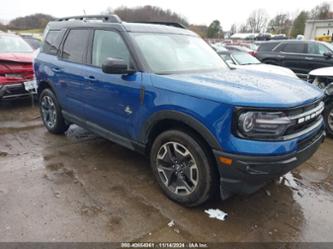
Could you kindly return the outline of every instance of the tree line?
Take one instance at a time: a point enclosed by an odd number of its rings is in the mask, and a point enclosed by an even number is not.
[[[280,13],[271,19],[269,17],[266,11],[262,9],[258,9],[251,12],[245,23],[238,26],[235,24],[232,25],[229,32],[233,34],[237,32],[245,33],[260,33],[269,32],[275,34],[285,34],[291,37],[295,37],[299,34],[303,34],[306,21],[310,19],[326,19],[333,18],[333,14],[329,3],[325,2],[316,6],[311,11],[300,11],[297,16],[293,18],[287,13]],[[121,7],[114,9],[109,8],[101,14],[117,14],[122,20],[130,22],[173,22],[180,23],[197,33],[204,38],[223,38],[223,29],[219,20],[214,20],[209,26],[190,24],[185,17],[173,11],[163,9],[159,7],[147,5],[145,6],[133,8]],[[0,30],[9,30],[44,29],[48,22],[56,18],[52,16],[43,14],[35,14],[27,16],[15,18],[6,25],[0,23]]]
[[[185,26],[189,26],[188,20],[175,12],[169,10],[165,10],[159,7],[152,6],[148,6],[138,7],[135,8],[121,7],[114,9],[109,8],[101,14],[115,14],[119,16],[122,20],[129,22],[173,22],[180,23]],[[6,25],[0,23],[0,30],[6,31],[7,30],[16,30],[39,29],[44,29],[48,22],[57,19],[54,17],[49,15],[41,14],[35,14],[16,18],[12,20]]]
[[[267,32],[275,34],[285,34],[290,37],[295,37],[300,34],[304,34],[305,25],[307,20],[318,20],[329,19],[333,18],[333,14],[330,7],[330,3],[324,2],[316,6],[310,11],[300,11],[296,17],[292,18],[290,14],[286,13],[280,13],[276,15],[276,16],[269,20],[269,17],[267,13],[264,9],[259,9],[255,10],[250,14],[245,23],[238,26],[238,28],[236,24],[231,25],[230,33],[233,34],[237,32],[244,33],[263,33]],[[223,32],[222,26],[218,20],[214,20],[207,28],[206,34],[208,38],[219,38]]]
[[[54,20],[55,18],[49,15],[37,13],[37,14],[30,15],[23,17],[19,17],[12,20],[6,25],[0,23],[0,29],[3,30],[17,30],[38,29],[44,29],[48,22]]]

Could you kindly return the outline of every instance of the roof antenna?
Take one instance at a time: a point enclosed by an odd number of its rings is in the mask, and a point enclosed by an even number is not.
[[[83,9],[83,13],[85,17],[86,15],[87,17],[85,9]],[[82,18],[81,20],[84,20],[82,21],[87,22],[86,18]]]

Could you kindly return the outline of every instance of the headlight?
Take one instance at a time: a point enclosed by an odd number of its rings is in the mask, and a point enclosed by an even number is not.
[[[241,112],[238,116],[237,126],[238,132],[241,136],[251,138],[269,138],[273,139],[282,136],[290,125],[292,125],[294,121],[290,120],[283,112],[272,112],[250,111]]]

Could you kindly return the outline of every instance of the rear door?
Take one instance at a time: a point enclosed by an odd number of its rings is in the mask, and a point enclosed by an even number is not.
[[[90,38],[92,34],[92,30],[88,29],[73,29],[69,30],[62,46],[62,50],[60,54],[59,62],[57,63],[57,67],[53,69],[57,74],[59,78],[59,85],[60,91],[64,93],[65,97],[63,103],[63,108],[67,111],[79,117],[84,118],[86,114],[83,104],[84,104],[84,100],[83,91],[85,83],[89,81],[84,76],[85,69],[86,67],[88,43]]]
[[[306,61],[305,60],[306,50],[306,46],[304,42],[285,42],[281,44],[280,45],[277,49],[280,53],[277,55],[281,62],[281,66],[287,67],[293,71],[298,74],[307,74],[308,72],[308,65]]]
[[[307,46],[307,50],[308,54],[306,56],[307,63],[308,65],[309,71],[319,68],[324,67],[333,66],[333,58],[324,54],[328,53],[333,54],[333,51],[328,47],[322,43],[316,42],[309,42]]]

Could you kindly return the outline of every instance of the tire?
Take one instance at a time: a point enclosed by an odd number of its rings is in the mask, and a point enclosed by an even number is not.
[[[153,172],[156,179],[165,194],[172,200],[185,206],[191,207],[200,205],[216,195],[218,188],[218,174],[214,163],[206,148],[198,137],[194,134],[179,130],[170,130],[162,133],[157,137],[153,143],[150,154],[150,161]]]
[[[333,103],[331,103],[326,106],[323,114],[324,118],[324,120],[326,128],[327,135],[333,138]]]
[[[61,109],[58,103],[55,95],[51,90],[47,88],[42,91],[39,97],[39,105],[41,117],[43,121],[44,125],[50,133],[57,134],[62,134],[67,130],[69,126],[65,121],[61,113]]]

